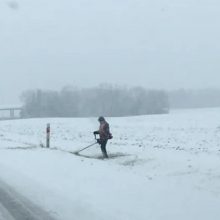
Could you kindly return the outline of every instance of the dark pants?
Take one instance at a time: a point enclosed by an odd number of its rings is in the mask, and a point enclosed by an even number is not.
[[[107,155],[106,147],[108,140],[102,140],[100,141],[101,149],[102,153],[104,158],[108,158],[108,153]]]

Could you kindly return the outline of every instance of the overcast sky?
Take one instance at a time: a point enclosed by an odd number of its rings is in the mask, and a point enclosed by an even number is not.
[[[164,88],[162,89],[220,87],[220,0],[20,0],[14,1],[0,0],[0,104],[19,103],[18,97],[22,91],[33,88],[50,89],[59,89],[66,85],[75,85],[79,87],[95,86],[105,82],[133,86],[139,85],[149,88]]]

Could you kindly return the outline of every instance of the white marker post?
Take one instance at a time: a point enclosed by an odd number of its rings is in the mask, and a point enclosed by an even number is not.
[[[48,122],[46,130],[46,147],[49,148],[50,148],[50,125]]]

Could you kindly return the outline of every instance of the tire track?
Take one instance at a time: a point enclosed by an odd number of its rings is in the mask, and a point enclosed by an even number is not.
[[[9,220],[55,220],[55,219],[51,217],[48,213],[22,196],[5,183],[4,182],[0,180],[0,220],[6,219]]]

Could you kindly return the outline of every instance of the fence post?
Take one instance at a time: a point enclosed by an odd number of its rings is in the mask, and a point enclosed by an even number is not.
[[[49,148],[50,148],[50,125],[48,122],[46,130],[46,147]]]

